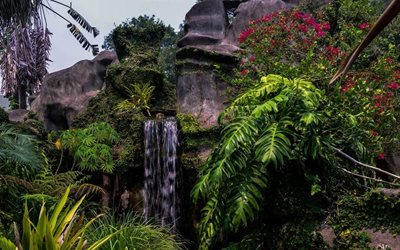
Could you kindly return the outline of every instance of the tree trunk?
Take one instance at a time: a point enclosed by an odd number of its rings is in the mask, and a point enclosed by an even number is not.
[[[25,85],[21,84],[18,88],[18,95],[19,109],[26,109],[27,107],[27,94],[26,90],[27,90]]]
[[[108,208],[110,205],[110,195],[109,191],[111,186],[111,180],[109,176],[105,174],[103,174],[102,177],[102,187],[104,191],[101,198],[101,206],[105,208]]]

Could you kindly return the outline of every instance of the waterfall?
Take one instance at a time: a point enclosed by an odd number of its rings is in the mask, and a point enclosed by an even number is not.
[[[162,225],[171,225],[176,229],[176,221],[180,214],[179,207],[180,201],[177,190],[180,184],[180,173],[177,164],[177,147],[178,143],[177,128],[177,122],[173,117],[161,120],[149,120],[144,123],[144,144],[145,150],[144,173],[144,214],[146,218],[154,218],[160,221]]]

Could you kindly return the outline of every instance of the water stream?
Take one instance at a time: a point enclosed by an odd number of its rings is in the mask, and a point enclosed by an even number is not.
[[[180,214],[179,207],[180,199],[178,193],[178,189],[180,185],[180,171],[177,165],[177,156],[178,136],[177,123],[174,117],[160,120],[149,120],[144,123],[144,144],[145,148],[144,177],[144,213],[147,218],[153,218],[161,222],[162,225],[170,225],[175,228]]]

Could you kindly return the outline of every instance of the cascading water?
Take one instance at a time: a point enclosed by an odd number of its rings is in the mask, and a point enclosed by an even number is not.
[[[171,225],[176,228],[177,219],[180,215],[179,206],[180,201],[177,190],[180,184],[180,172],[177,165],[177,145],[178,147],[177,123],[174,118],[159,120],[149,120],[144,123],[144,136],[145,156],[144,169],[145,173],[144,188],[144,213],[147,218],[154,218],[160,221],[162,225]]]

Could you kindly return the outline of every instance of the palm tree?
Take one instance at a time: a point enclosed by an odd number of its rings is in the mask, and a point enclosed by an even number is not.
[[[70,31],[82,45],[84,49],[89,50],[95,55],[99,52],[98,45],[90,43],[75,24],[49,7],[49,1],[58,4],[68,9],[68,13],[78,24],[95,37],[99,34],[98,29],[90,25],[77,11],[72,8],[72,4],[68,6],[60,2],[53,0],[47,0],[46,3],[42,0],[1,0],[0,5],[0,75],[2,79],[0,91],[7,96],[11,96],[18,99],[20,108],[26,108],[26,97],[37,92],[44,77],[47,73],[47,63],[49,60],[49,52],[51,47],[50,38],[51,32],[48,30],[46,20],[46,10],[54,13],[67,22],[67,27]]]

